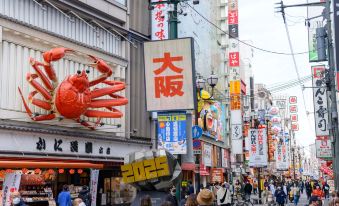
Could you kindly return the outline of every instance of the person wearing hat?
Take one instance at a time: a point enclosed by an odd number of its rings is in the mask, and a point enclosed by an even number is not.
[[[197,201],[199,205],[200,206],[212,206],[213,204],[214,198],[213,194],[210,190],[206,189],[204,189],[200,191],[197,197]]]
[[[319,198],[316,196],[311,196],[310,199],[309,205],[312,206],[318,206],[318,202]]]

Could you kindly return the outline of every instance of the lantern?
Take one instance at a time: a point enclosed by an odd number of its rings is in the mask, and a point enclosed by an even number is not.
[[[13,173],[13,170],[11,169],[6,169],[5,173]]]
[[[58,170],[59,174],[63,174],[64,173],[64,169],[60,169]]]
[[[281,121],[281,117],[279,116],[274,116],[271,118],[271,122],[274,124],[280,123]]]
[[[49,174],[53,175],[54,174],[54,170],[53,169],[49,169],[48,172]]]
[[[29,171],[28,170],[27,168],[23,168],[22,171],[23,174],[25,174]]]
[[[41,173],[41,169],[38,168],[34,170],[35,175],[36,174],[40,174]]]
[[[272,130],[273,134],[278,135],[280,133],[281,129],[281,127],[277,125],[275,125],[271,127],[271,132]]]
[[[78,174],[82,174],[83,172],[83,170],[82,169],[78,169],[77,172]]]
[[[70,169],[69,172],[70,174],[74,174],[75,172],[75,170],[74,169]]]

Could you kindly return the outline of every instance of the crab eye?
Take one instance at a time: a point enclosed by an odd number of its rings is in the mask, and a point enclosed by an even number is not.
[[[86,73],[89,74],[90,72],[90,70],[86,70]]]
[[[81,72],[80,70],[79,70],[77,70],[77,74],[79,74],[80,76]]]

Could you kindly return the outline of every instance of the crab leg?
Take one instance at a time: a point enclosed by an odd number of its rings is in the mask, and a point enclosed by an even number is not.
[[[122,84],[119,83],[114,86],[104,88],[100,89],[96,89],[91,92],[91,98],[93,99],[99,97],[100,97],[116,92],[121,91],[125,89],[125,85],[124,83]]]
[[[123,113],[116,109],[112,108],[112,110],[108,112],[106,111],[91,110],[87,110],[84,115],[88,117],[106,118],[121,118],[123,115]]]
[[[98,118],[96,122],[97,123],[91,124],[84,120],[77,119],[76,121],[82,125],[92,130],[96,130],[94,129],[100,124],[101,120],[101,118]]]
[[[42,86],[42,85],[35,80],[35,79],[39,77],[37,74],[33,74],[27,73],[27,74],[26,78],[29,83],[47,100],[51,100],[52,98],[51,94],[43,87]]]
[[[98,84],[104,81],[113,74],[112,69],[108,66],[106,62],[98,58],[91,55],[88,55],[90,58],[94,60],[94,63],[90,65],[97,67],[95,68],[98,70],[100,71],[98,72],[104,73],[98,77],[90,82],[90,86],[93,86]]]
[[[31,119],[35,121],[39,121],[50,120],[54,119],[56,117],[54,113],[52,114],[36,116],[34,116],[27,103],[23,96],[21,89],[18,87],[19,92],[21,96],[25,109]]]
[[[52,108],[50,103],[46,101],[44,101],[33,97],[38,93],[37,91],[33,91],[32,93],[31,91],[28,97],[28,100],[33,104],[44,109],[49,111]]]
[[[39,67],[40,66],[44,66],[44,64],[35,60],[36,59],[30,58],[30,62],[32,66],[36,72],[39,77],[41,78],[42,82],[49,91],[53,90],[53,86],[47,76],[42,71]]]

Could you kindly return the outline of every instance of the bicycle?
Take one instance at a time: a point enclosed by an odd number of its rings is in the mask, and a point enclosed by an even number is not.
[[[246,198],[245,194],[241,194],[241,198],[240,199],[238,195],[234,196],[233,197],[232,195],[231,206],[254,206],[252,202],[251,203],[250,198]]]

